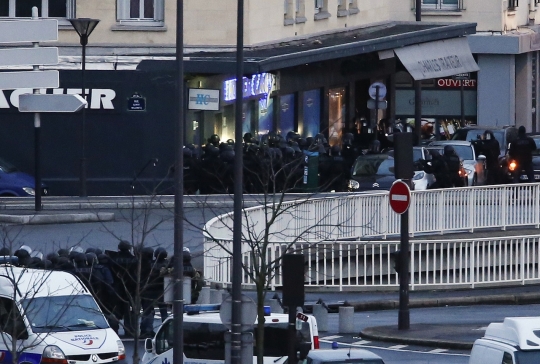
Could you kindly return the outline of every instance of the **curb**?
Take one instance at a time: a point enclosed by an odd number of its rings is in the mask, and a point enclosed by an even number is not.
[[[103,222],[116,220],[114,213],[105,213],[101,212],[99,213],[71,213],[67,214],[63,213],[46,214],[36,214],[10,215],[4,214],[0,215],[0,223],[21,224],[37,225],[42,224],[74,223],[95,222]]]
[[[448,306],[476,305],[497,304],[525,304],[540,303],[540,293],[524,293],[507,295],[509,294],[462,297],[450,297],[434,299],[413,299],[409,301],[409,308],[441,307]],[[348,302],[346,305],[353,306],[355,312],[381,310],[395,309],[399,308],[399,301],[395,300],[378,300],[380,301],[358,302]]]
[[[380,327],[373,327],[369,328],[366,328],[358,334],[362,338],[386,342],[401,343],[411,345],[416,345],[463,350],[468,350],[472,349],[474,343],[461,341],[453,341],[441,339],[417,338],[389,335],[382,334],[377,332]]]

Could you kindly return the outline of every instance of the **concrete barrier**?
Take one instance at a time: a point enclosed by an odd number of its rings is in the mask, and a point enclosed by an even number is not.
[[[197,303],[202,304],[207,304],[211,303],[210,300],[210,287],[202,287],[202,288],[199,294],[198,301]]]
[[[326,308],[322,305],[320,304],[316,304],[314,305],[313,306],[313,315],[315,318],[317,322],[318,330],[320,332],[324,332],[328,331],[328,312]]]
[[[221,303],[222,301],[222,296],[223,290],[215,289],[211,289],[210,292],[210,303],[213,304]]]
[[[354,307],[346,306],[348,307],[339,307],[339,333],[344,334],[351,334],[356,332],[354,328]]]

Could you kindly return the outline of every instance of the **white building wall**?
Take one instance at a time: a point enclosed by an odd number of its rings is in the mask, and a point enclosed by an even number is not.
[[[478,63],[480,70],[478,74],[478,124],[488,126],[498,126],[511,125],[515,124],[515,55],[500,55],[482,54],[478,56]]]

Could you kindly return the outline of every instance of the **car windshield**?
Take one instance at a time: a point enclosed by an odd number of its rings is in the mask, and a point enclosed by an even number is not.
[[[413,161],[417,161],[424,158],[423,154],[422,149],[418,148],[413,148]]]
[[[458,145],[453,145],[455,151],[458,156],[463,160],[473,160],[474,156],[472,147],[468,145],[464,146]]]
[[[480,139],[486,129],[460,129],[453,135],[452,140],[462,140],[471,142]],[[491,130],[495,138],[498,142],[502,151],[505,147],[504,136],[504,130]]]
[[[372,155],[360,156],[355,162],[352,169],[352,175],[361,177],[362,176],[372,176],[376,175],[381,176],[394,176],[394,159],[385,154],[380,154],[378,155]]]
[[[1,158],[0,159],[0,170],[1,170],[6,173],[11,173],[17,171],[17,169],[15,166]]]
[[[532,350],[530,351],[516,351],[515,354],[516,360],[515,364],[534,364],[540,362],[540,351],[536,350]]]
[[[531,153],[534,155],[540,155],[540,137],[533,137],[533,139],[536,145],[536,150],[535,150]]]
[[[58,296],[34,297],[22,300],[22,307],[31,327],[32,331],[36,333],[89,330],[105,328],[109,327],[104,317],[92,296],[88,295],[73,295],[69,296]]]

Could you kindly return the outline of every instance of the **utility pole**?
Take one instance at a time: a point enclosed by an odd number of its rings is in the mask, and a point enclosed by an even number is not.
[[[415,145],[419,145],[421,137],[421,126],[422,104],[422,96],[421,81],[415,79],[414,83],[415,101]],[[416,0],[416,4],[415,8],[416,14],[416,21],[419,22],[421,21],[421,12],[422,0]]]

